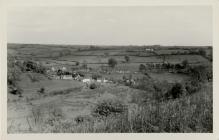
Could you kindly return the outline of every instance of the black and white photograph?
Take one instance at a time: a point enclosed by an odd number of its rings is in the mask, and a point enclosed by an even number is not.
[[[160,6],[154,5],[150,6],[55,6],[9,7],[7,14],[7,134],[52,133],[213,133],[213,23],[213,16],[212,5],[170,5]]]

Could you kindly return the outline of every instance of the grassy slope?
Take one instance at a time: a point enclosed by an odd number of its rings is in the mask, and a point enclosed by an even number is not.
[[[191,132],[212,132],[213,122],[212,101],[213,103],[212,94],[212,84],[207,82],[200,91],[189,96],[186,96],[178,99],[161,102],[148,102],[147,104],[143,104],[139,105],[135,104],[141,101],[143,96],[139,96],[139,91],[130,89],[127,87],[120,86],[112,87],[105,87],[95,90],[91,90],[81,91],[80,96],[89,95],[94,95],[93,93],[105,93],[99,96],[90,96],[90,101],[94,103],[101,99],[106,99],[110,96],[114,96],[114,99],[121,99],[124,103],[128,105],[128,111],[127,113],[114,116],[110,116],[104,119],[100,119],[93,117],[88,114],[84,116],[88,120],[81,123],[77,123],[73,120],[65,117],[61,117],[52,115],[49,119],[44,118],[43,122],[39,122],[41,127],[37,127],[37,124],[32,125],[32,130],[27,132],[65,132],[70,133],[75,132],[80,133],[105,132],[109,133],[130,132],[132,133],[137,132]],[[74,95],[75,96],[67,96],[69,101],[73,101],[78,98]],[[86,102],[86,98],[81,98],[81,102]],[[91,111],[92,108],[88,109]],[[60,109],[60,106],[57,107]]]
[[[212,100],[212,85],[208,84],[203,87],[202,90],[190,96],[185,97],[160,103],[148,103],[147,105],[135,108],[129,113],[128,117],[125,115],[114,117],[110,117],[100,122],[96,120],[91,123],[85,123],[78,125],[73,125],[67,129],[57,129],[58,131],[65,132],[109,132],[212,132],[213,127],[213,123]],[[60,123],[65,126],[65,123]],[[95,125],[92,124],[95,123]]]

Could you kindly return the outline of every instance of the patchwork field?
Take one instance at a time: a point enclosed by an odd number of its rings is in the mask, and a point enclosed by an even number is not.
[[[157,47],[152,50],[148,51],[149,46],[90,46],[50,45],[28,44],[8,44],[8,92],[7,96],[8,104],[8,133],[38,133],[65,132],[69,133],[74,132],[177,132],[212,132],[212,69],[211,52],[210,48],[196,47],[187,48],[183,47]],[[176,112],[176,116],[171,118],[172,110]],[[61,76],[67,76],[70,79],[66,79]],[[204,48],[205,54],[200,53]],[[179,121],[182,117],[185,121]],[[203,115],[204,110],[207,112]]]

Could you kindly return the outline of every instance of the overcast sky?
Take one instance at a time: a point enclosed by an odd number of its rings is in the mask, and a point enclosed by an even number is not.
[[[151,45],[155,44],[164,45],[212,45],[212,11],[211,7],[203,6],[174,6],[170,7],[164,6],[161,7],[147,6],[138,7],[39,7],[16,7],[10,8],[8,12],[8,43],[31,43],[54,44],[65,44],[110,45]]]

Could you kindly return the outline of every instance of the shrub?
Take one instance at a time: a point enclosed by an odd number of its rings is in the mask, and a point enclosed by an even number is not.
[[[13,86],[11,87],[10,88],[10,93],[11,93],[15,95],[19,95],[19,97],[22,97],[22,94],[23,90],[17,86]]]
[[[122,76],[123,81],[126,81],[128,79],[125,74],[124,76],[123,74],[123,78]]]
[[[92,74],[92,79],[97,80],[97,79],[103,77],[101,75],[97,74]]]
[[[114,99],[109,99],[107,100],[103,100],[99,102],[96,106],[93,111],[93,115],[96,116],[102,117],[106,117],[110,115],[114,115],[124,113],[126,109],[126,107],[120,100]]]
[[[81,115],[77,116],[74,120],[77,124],[82,123],[88,122],[92,121],[92,117],[90,116],[84,115]]]
[[[38,73],[45,74],[46,72],[46,68],[41,65],[38,65],[35,72]]]
[[[38,92],[41,94],[44,94],[45,92],[45,88],[43,87],[42,86]]]
[[[198,80],[196,81],[203,82],[205,81],[209,78],[207,77],[208,73],[209,73],[213,70],[212,69],[208,69],[208,67],[207,66],[199,65],[198,66],[190,67],[188,70],[193,79]]]
[[[85,77],[85,73],[81,71],[76,72],[80,75],[78,76]]]
[[[142,71],[146,70],[146,66],[142,64],[140,64],[139,67],[139,71],[144,72]]]
[[[46,72],[46,68],[44,66],[43,67],[41,63],[37,63],[33,61],[24,61],[23,64],[23,66],[26,71],[30,71],[38,73],[45,74]]]
[[[130,61],[130,57],[126,55],[124,58],[126,62],[129,62]]]
[[[200,55],[204,56],[205,58],[206,54],[206,51],[202,48],[201,47],[198,51]]]
[[[90,85],[90,89],[96,89],[97,87],[98,86],[94,83],[91,83]]]
[[[136,80],[136,84],[133,86],[131,87],[134,88],[147,91],[150,92],[154,92],[154,81],[151,79],[144,77],[144,78]]]
[[[196,92],[200,90],[201,88],[201,86],[200,82],[194,79],[190,80],[185,83],[185,88],[187,92],[187,93],[191,94]]]
[[[175,64],[176,71],[177,70],[179,70],[185,68],[180,64]]]
[[[160,101],[165,99],[165,95],[169,92],[171,88],[171,84],[170,84],[166,81],[162,81],[164,82],[157,82],[153,84],[154,91],[153,95],[153,99],[157,100],[155,101]]]
[[[166,94],[166,97],[169,98],[175,98],[173,99],[178,98],[185,94],[184,89],[184,88],[183,84],[179,83],[175,83],[177,84],[174,84],[170,91]]]
[[[82,64],[82,68],[85,69],[87,69],[87,61],[85,59]]]
[[[116,59],[112,58],[111,57],[108,61],[108,65],[113,68],[118,64],[116,63],[118,63]]]
[[[78,61],[74,64],[76,64],[77,67],[80,63]]]
[[[21,68],[18,64],[20,63],[15,63],[16,59],[14,57],[10,57],[8,58],[8,62],[7,67],[8,65],[7,74],[7,82],[10,86],[11,85],[15,86],[17,81],[18,81],[20,80]]]
[[[58,107],[54,106],[50,105],[52,106],[49,106],[50,110],[49,108],[49,115],[52,117],[64,117],[64,115],[62,109]]]
[[[188,65],[188,60],[183,60],[182,63],[182,64],[185,69]]]

